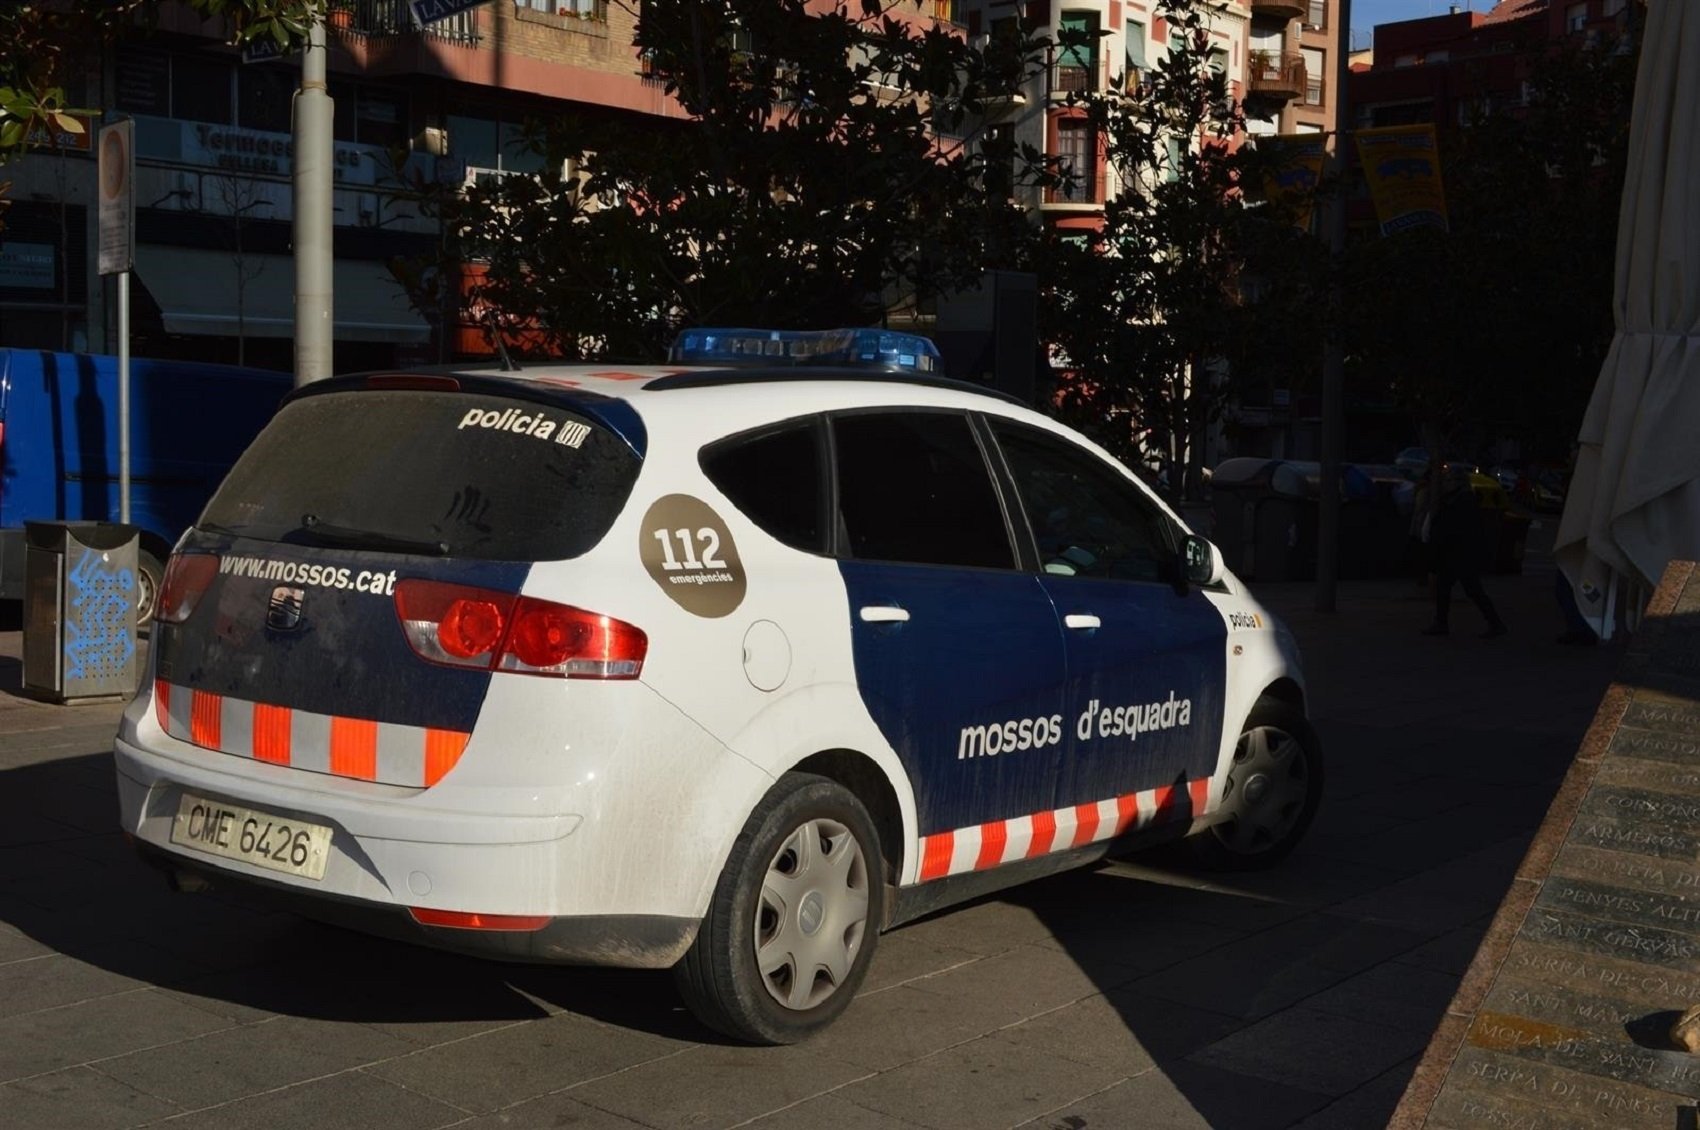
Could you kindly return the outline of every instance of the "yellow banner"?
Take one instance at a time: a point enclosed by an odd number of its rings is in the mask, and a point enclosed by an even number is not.
[[[1292,213],[1295,225],[1304,231],[1310,228],[1316,190],[1326,158],[1326,145],[1324,135],[1318,133],[1264,136],[1257,139],[1259,149],[1275,155],[1272,171],[1265,181],[1265,193],[1268,199]]]
[[[1356,130],[1358,154],[1384,236],[1399,231],[1428,226],[1449,230],[1435,129],[1431,123]]]

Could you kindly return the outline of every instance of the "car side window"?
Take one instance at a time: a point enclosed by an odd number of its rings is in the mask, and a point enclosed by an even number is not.
[[[967,417],[958,413],[906,411],[843,415],[833,418],[842,552],[857,560],[1013,569],[1015,560],[1006,520],[984,456]]]
[[[1039,430],[995,419],[990,422],[1033,530],[1043,570],[1053,574],[1148,582],[1172,582],[1176,577],[1178,544],[1172,522],[1129,481],[1095,454]]]
[[[826,505],[822,435],[815,419],[809,419],[747,436],[735,436],[704,448],[699,461],[705,474],[751,521],[783,544],[809,552],[826,552],[824,513]]]

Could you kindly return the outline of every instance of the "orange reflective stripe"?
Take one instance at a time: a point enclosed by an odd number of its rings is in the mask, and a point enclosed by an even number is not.
[[[252,737],[253,755],[255,759],[284,765],[290,764],[292,712],[291,708],[255,703],[252,722]]]
[[[1054,812],[1046,811],[1033,814],[1031,818],[1032,828],[1032,835],[1027,854],[1029,858],[1049,853],[1056,830],[1056,822]]]
[[[377,721],[357,719],[332,716],[330,731],[329,770],[334,774],[369,780],[376,779],[377,755]]]
[[[212,749],[220,749],[222,697],[198,690],[191,690],[191,714],[190,739],[193,744]]]
[[[430,787],[442,779],[457,763],[470,737],[468,733],[430,728],[426,728],[425,736],[424,786]]]
[[[1196,817],[1203,814],[1207,808],[1210,783],[1210,778],[1201,778],[1190,781],[1188,785],[1192,801],[1192,815]]]
[[[1075,806],[1076,832],[1073,841],[1073,846],[1081,846],[1092,842],[1100,821],[1098,806],[1095,802]]]
[[[1131,829],[1136,823],[1138,814],[1137,794],[1126,794],[1116,798],[1117,812],[1115,835],[1122,835]]]
[[[975,865],[976,870],[989,868],[1001,863],[1007,840],[1007,821],[999,820],[981,825],[981,846]]]
[[[948,874],[954,850],[954,833],[949,831],[924,837],[923,842],[923,856],[921,862],[919,877],[922,881],[938,878]]]

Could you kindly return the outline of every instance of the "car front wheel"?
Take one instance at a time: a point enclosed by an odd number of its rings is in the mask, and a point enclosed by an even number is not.
[[[767,1044],[791,1044],[825,1027],[847,1007],[864,977],[874,952],[883,911],[882,859],[871,819],[858,798],[834,781],[811,774],[791,773],[784,775],[751,814],[728,858],[694,944],[673,971],[681,992],[692,1012],[707,1025],[736,1038]]]
[[[1321,748],[1313,729],[1299,707],[1268,697],[1257,702],[1246,721],[1235,748],[1223,796],[1224,817],[1188,842],[1202,864],[1220,870],[1247,870],[1270,866],[1284,858],[1299,842],[1312,821],[1322,796],[1324,775]]]

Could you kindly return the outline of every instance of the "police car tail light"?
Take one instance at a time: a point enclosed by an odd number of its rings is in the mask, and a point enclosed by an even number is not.
[[[180,623],[187,620],[211,585],[218,572],[219,559],[216,555],[198,553],[194,554],[173,554],[169,560],[161,586],[155,621],[171,624]]]
[[[647,634],[634,626],[614,618],[578,608],[530,598],[519,599],[498,669],[523,673],[579,678],[630,679],[638,677],[647,651]]]
[[[410,646],[424,659],[441,664],[490,670],[493,666],[516,599],[514,594],[438,582],[411,579],[399,581],[395,591],[395,607]]]
[[[555,677],[629,679],[638,677],[647,649],[647,636],[638,628],[613,618],[562,604],[490,590],[439,582],[409,579],[398,582],[395,593],[397,613],[411,648],[425,660],[446,665]]]

